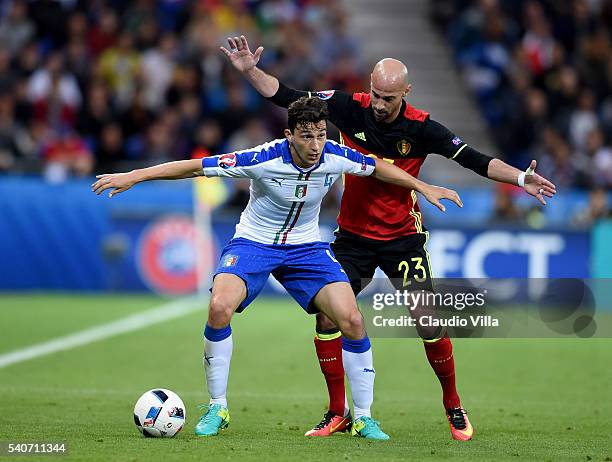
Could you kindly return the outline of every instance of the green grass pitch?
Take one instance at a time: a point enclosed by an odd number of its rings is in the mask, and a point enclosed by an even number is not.
[[[146,461],[151,460],[405,460],[502,461],[612,460],[612,340],[576,339],[554,340],[455,340],[458,388],[476,431],[472,442],[452,442],[440,398],[440,387],[428,364],[419,341],[412,339],[373,339],[377,379],[373,413],[392,438],[389,442],[369,442],[341,434],[322,439],[307,439],[302,434],[321,418],[327,401],[323,379],[313,352],[313,322],[289,299],[260,299],[233,320],[234,350],[228,394],[232,425],[218,437],[205,439],[195,437],[192,430],[198,418],[196,405],[207,400],[202,364],[202,331],[206,315],[204,310],[148,328],[0,369],[0,442],[65,440],[69,446],[68,460]],[[0,354],[84,329],[165,303],[161,298],[142,296],[0,295]],[[132,406],[143,391],[161,386],[179,393],[187,407],[186,428],[174,439],[144,439],[133,425]],[[6,460],[41,460],[24,456]]]

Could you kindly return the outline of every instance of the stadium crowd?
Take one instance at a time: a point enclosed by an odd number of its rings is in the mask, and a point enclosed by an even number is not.
[[[42,172],[50,181],[61,181],[70,175],[83,176],[98,172],[118,170],[254,146],[281,135],[287,121],[285,113],[262,101],[256,93],[228,64],[218,48],[229,35],[244,34],[266,47],[264,65],[290,85],[302,88],[363,88],[358,61],[358,41],[346,32],[344,13],[338,2],[326,0],[138,0],[127,2],[116,0],[13,0],[0,3],[0,173]]]
[[[361,64],[358,39],[347,32],[345,11],[337,0],[35,0],[0,0],[0,174],[41,173],[50,181],[59,182],[71,176],[83,176],[247,148],[283,135],[286,112],[264,101],[240,75],[233,70],[218,49],[229,35],[246,34],[252,43],[265,45],[261,66],[293,88],[340,88],[351,92],[368,88],[368,69]],[[525,165],[532,157],[539,160],[539,171],[562,188],[612,188],[612,43],[612,0],[523,0],[512,2],[493,0],[431,0],[434,19],[448,37],[466,84],[472,89],[501,153],[513,165]],[[516,189],[500,188],[494,205],[493,220],[521,222],[526,213],[512,204]],[[248,196],[248,182],[233,182],[228,206],[244,207]],[[334,210],[338,194],[327,195]]]
[[[540,172],[562,188],[612,188],[612,44],[610,34],[612,30],[612,0],[524,0],[509,2],[494,0],[434,0],[432,8],[433,18],[448,38],[465,82],[473,92],[497,144],[508,160],[515,165],[523,165],[533,158],[538,159]]]

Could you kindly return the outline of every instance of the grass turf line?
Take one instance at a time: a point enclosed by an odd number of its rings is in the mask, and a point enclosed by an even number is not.
[[[313,323],[292,300],[262,299],[232,321],[235,344],[228,394],[232,423],[219,437],[203,439],[192,435],[197,416],[196,404],[206,400],[201,359],[204,311],[126,335],[0,369],[0,392],[4,400],[0,417],[0,441],[64,440],[70,445],[68,460],[148,460],[159,457],[169,460],[240,460],[352,459],[357,457],[375,460],[579,460],[612,458],[612,444],[608,435],[612,424],[612,405],[609,399],[611,340],[455,340],[458,388],[476,430],[476,440],[466,443],[452,441],[440,401],[440,389],[418,340],[402,339],[372,340],[377,374],[374,415],[393,439],[386,443],[368,442],[344,435],[323,439],[307,439],[301,435],[323,415],[326,403],[325,390],[312,345]],[[36,343],[44,329],[21,329],[40,318],[41,300],[52,315],[44,318],[44,326],[52,332],[69,333],[63,329],[76,317],[80,319],[79,329],[118,318],[118,303],[146,309],[164,302],[151,297],[20,297],[20,309],[1,313],[10,332],[19,330],[18,344],[6,349]],[[187,404],[186,429],[173,440],[144,440],[133,425],[132,408],[140,393],[157,386],[175,390]]]

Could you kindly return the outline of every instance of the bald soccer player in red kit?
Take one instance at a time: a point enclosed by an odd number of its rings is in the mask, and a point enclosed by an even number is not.
[[[220,47],[235,69],[242,73],[260,94],[276,104],[285,107],[302,96],[313,95],[327,101],[330,114],[329,120],[340,130],[342,143],[352,148],[383,158],[416,177],[427,155],[433,153],[442,155],[491,180],[520,186],[544,205],[546,197],[552,197],[556,192],[555,185],[535,172],[536,162],[532,161],[526,171],[522,171],[472,148],[444,126],[430,118],[429,113],[413,107],[403,99],[411,92],[406,65],[396,59],[386,58],[377,63],[372,72],[369,92],[350,94],[336,90],[311,92],[291,89],[257,67],[263,47],[251,53],[246,37],[228,38],[229,48]],[[429,235],[423,224],[415,193],[395,186],[385,184],[376,179],[347,176],[338,219],[339,228],[332,249],[349,278],[355,296],[368,284],[379,266],[399,291],[411,284],[414,289],[433,291],[431,270],[426,245]],[[315,427],[307,432],[305,436],[327,436],[350,428],[351,416],[346,403],[340,332],[333,322],[322,313],[317,313],[315,347],[330,397],[329,410]],[[474,432],[456,389],[452,342],[447,333],[417,323],[417,331],[423,341],[426,356],[441,385],[443,405],[449,422],[452,438],[456,440],[470,440]],[[418,319],[419,306],[410,314]]]

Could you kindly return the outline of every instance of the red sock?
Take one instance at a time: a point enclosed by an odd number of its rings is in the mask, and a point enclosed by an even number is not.
[[[342,346],[340,334],[338,337],[324,341],[315,335],[314,341],[315,347],[321,370],[325,378],[329,395],[329,410],[338,415],[344,416],[345,404],[344,370],[342,360]]]
[[[440,382],[443,393],[443,404],[446,409],[460,407],[460,400],[456,390],[455,377],[455,369],[452,345],[450,337],[446,336],[434,342],[424,342],[425,351],[430,364]]]

